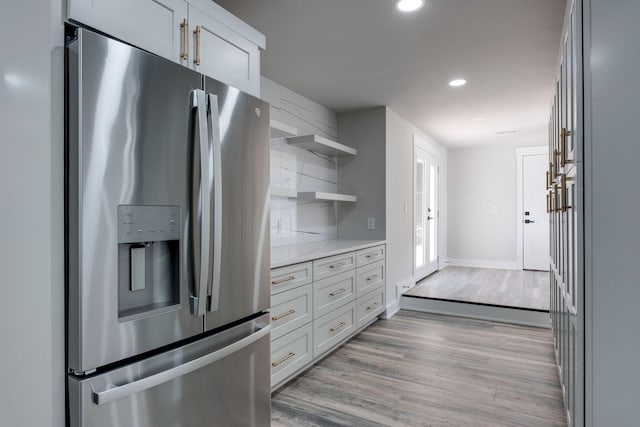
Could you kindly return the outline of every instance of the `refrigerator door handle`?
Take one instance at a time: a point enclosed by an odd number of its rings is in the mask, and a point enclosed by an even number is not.
[[[217,95],[208,93],[209,117],[209,131],[212,136],[213,154],[213,161],[214,209],[213,222],[214,226],[213,235],[213,254],[212,258],[213,262],[211,285],[209,289],[209,299],[208,310],[213,312],[218,310],[219,306],[220,281],[221,271],[222,239],[222,161],[220,127],[220,119]]]
[[[183,376],[216,362],[251,345],[259,340],[270,332],[271,325],[266,325],[265,327],[242,339],[221,349],[178,366],[120,386],[115,386],[99,392],[95,391],[92,392],[93,402],[98,405],[102,405],[128,396],[148,389]]]
[[[199,149],[200,165],[200,174],[199,181],[200,185],[199,196],[191,208],[197,215],[197,219],[200,229],[194,231],[192,238],[200,242],[199,257],[193,257],[198,259],[196,294],[192,299],[192,313],[197,316],[204,315],[206,309],[207,295],[211,274],[211,203],[212,181],[213,175],[209,133],[207,119],[207,97],[203,90],[197,89],[192,91],[192,107],[196,109],[198,128],[199,146],[193,149]]]

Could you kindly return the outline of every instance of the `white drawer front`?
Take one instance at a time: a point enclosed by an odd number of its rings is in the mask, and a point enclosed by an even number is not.
[[[356,328],[356,309],[355,302],[351,302],[326,315],[314,320],[314,357],[317,357],[330,350],[337,344],[352,334]]]
[[[385,289],[383,285],[379,289],[375,290],[371,293],[366,295],[363,297],[358,299],[357,316],[357,327],[358,329],[365,325],[380,314],[385,310],[385,301],[384,297]]]
[[[385,284],[385,261],[383,260],[359,269],[357,271],[357,295],[359,296],[364,295],[376,288],[384,284]]]
[[[378,261],[385,259],[385,245],[381,245],[361,250],[357,251],[356,258],[357,256],[357,267],[359,267]]]
[[[289,332],[312,321],[313,317],[313,310],[312,295],[313,291],[312,284],[309,284],[272,296],[271,301],[271,339],[272,341]]]
[[[274,269],[271,270],[270,281],[271,295],[274,295],[312,282],[312,263],[308,262]]]
[[[351,252],[330,257],[320,259],[313,261],[313,280],[317,281],[355,268],[355,252]]]
[[[313,341],[312,337],[313,331],[312,324],[308,324],[277,339],[271,342],[271,386],[272,388],[284,381],[313,361]]]
[[[314,282],[313,286],[314,302],[314,317],[316,318],[328,313],[334,309],[354,300],[356,296],[356,277],[355,270],[351,270],[328,278],[320,281]]]

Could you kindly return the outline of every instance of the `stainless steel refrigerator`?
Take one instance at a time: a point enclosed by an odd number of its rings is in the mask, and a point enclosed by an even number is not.
[[[268,291],[269,239],[268,105],[260,100],[170,61],[85,29],[79,29],[67,45],[66,154],[67,317],[68,417],[71,426],[103,427],[124,426],[262,426],[270,424],[270,395]]]

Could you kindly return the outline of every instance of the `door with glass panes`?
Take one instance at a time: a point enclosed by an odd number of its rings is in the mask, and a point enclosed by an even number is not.
[[[416,282],[436,271],[438,267],[437,241],[438,237],[438,164],[437,159],[418,144],[415,144],[414,149],[414,266],[414,278]]]

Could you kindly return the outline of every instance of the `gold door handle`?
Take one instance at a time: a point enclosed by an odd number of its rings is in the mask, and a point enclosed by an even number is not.
[[[340,263],[333,264],[328,267],[332,269],[336,268],[346,265],[346,262],[338,262]]]
[[[297,354],[293,352],[289,352],[288,355],[275,362],[273,362],[271,363],[272,367],[276,367],[281,364],[285,362],[287,360],[295,356]]]
[[[285,317],[295,313],[295,310],[291,309],[285,313],[271,317],[272,321],[276,321],[281,319]]]
[[[344,292],[346,292],[346,289],[344,288],[342,288],[338,290],[330,293],[329,295],[332,297],[336,296]]]
[[[560,135],[561,139],[560,147],[561,151],[560,162],[562,167],[563,167],[567,164],[573,163],[573,161],[571,160],[567,160],[567,137],[572,135],[572,132],[567,130],[566,128],[562,128],[561,131]]]
[[[188,21],[185,17],[180,25],[182,39],[181,52],[180,57],[184,60],[188,59]]]
[[[295,279],[295,275],[291,275],[287,277],[282,279],[271,281],[272,285],[278,285]]]
[[[559,186],[555,185],[554,188],[555,207],[554,211],[561,211],[563,210],[559,193]]]
[[[549,213],[550,213],[550,199],[549,194],[546,194],[546,212]]]
[[[367,307],[367,311],[369,311],[377,307],[380,304],[377,302],[373,304],[372,305]]]
[[[200,38],[201,30],[200,26],[196,26],[196,28],[193,32],[193,33],[195,37],[195,57],[193,62],[197,65],[200,65]]]
[[[369,281],[379,278],[379,276],[377,275],[373,275],[368,277],[367,276],[366,280]]]
[[[339,324],[331,328],[330,329],[331,332],[335,332],[342,328],[342,327],[346,326],[346,323],[344,322],[340,322]]]
[[[551,185],[551,175],[549,171],[546,171],[546,188],[547,190],[550,189]]]
[[[569,209],[573,207],[568,205],[568,192],[567,181],[571,181],[572,179],[571,178],[567,178],[566,174],[562,174],[561,177],[561,185],[563,194],[562,195],[563,202],[562,205],[562,211],[565,212]]]

